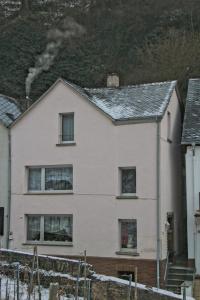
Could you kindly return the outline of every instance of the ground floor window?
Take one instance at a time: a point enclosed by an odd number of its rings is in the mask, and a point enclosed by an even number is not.
[[[129,251],[137,248],[137,221],[134,219],[128,219],[122,220],[123,219],[119,220],[120,228],[120,246],[121,250]]]
[[[43,242],[47,241],[58,242],[72,242],[72,215],[28,215],[27,218],[27,240],[30,241],[39,241]]]

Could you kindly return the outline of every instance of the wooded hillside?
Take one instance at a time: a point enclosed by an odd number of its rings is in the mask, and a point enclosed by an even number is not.
[[[25,82],[29,72],[29,68],[37,68],[31,71],[34,75],[29,96],[34,100],[39,96],[60,76],[83,86],[93,87],[105,85],[106,75],[111,72],[119,73],[122,84],[130,84],[177,79],[184,95],[186,90],[186,79],[193,77],[200,77],[200,3],[196,0],[167,0],[163,1],[157,0],[66,0],[49,1],[39,0],[8,1],[0,0],[0,93],[15,97],[19,99],[24,99],[26,95]]]

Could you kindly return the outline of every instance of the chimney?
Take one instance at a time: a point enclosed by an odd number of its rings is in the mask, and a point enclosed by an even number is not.
[[[107,77],[107,87],[110,87],[115,88],[119,87],[119,76],[115,73],[111,73],[113,74],[109,74]]]

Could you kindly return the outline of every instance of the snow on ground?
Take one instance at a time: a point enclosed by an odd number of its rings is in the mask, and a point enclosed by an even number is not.
[[[137,288],[140,289],[152,291],[159,294],[165,295],[179,299],[183,299],[183,296],[181,295],[176,294],[172,292],[166,290],[160,289],[153,287],[148,287],[142,284],[137,283]],[[94,274],[93,277],[101,281],[110,281],[125,285],[129,285],[129,281],[118,278],[115,277],[102,275],[98,274]],[[196,300],[192,297],[186,296],[186,300]],[[136,286],[136,283],[134,282],[132,282],[131,286],[134,287]]]
[[[15,300],[16,298],[16,291],[17,289],[16,280],[11,279],[5,276],[1,276],[0,295],[0,299],[3,300],[7,300],[6,295],[9,296],[8,300]],[[27,300],[28,298],[28,288],[27,284],[20,282],[19,287],[19,299],[22,300]],[[41,299],[44,300],[48,300],[49,298],[49,289],[41,287]],[[39,300],[38,290],[38,286],[36,286],[33,293],[30,298],[30,300]],[[67,296],[60,296],[59,300],[74,300],[76,296],[70,295]],[[82,300],[83,300],[82,296],[77,299]]]

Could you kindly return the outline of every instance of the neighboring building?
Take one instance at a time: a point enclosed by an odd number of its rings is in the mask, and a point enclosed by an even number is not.
[[[20,110],[15,100],[9,97],[0,94],[0,247],[7,247],[8,245],[9,216],[10,191],[10,132],[9,127],[12,123],[20,114]]]
[[[196,269],[196,273],[200,275],[200,79],[190,79],[189,81],[187,98],[186,101],[186,105],[182,139],[182,144],[186,146],[186,153],[185,157],[186,165],[186,186],[187,194],[186,192],[187,200],[187,226],[188,248],[188,259],[194,262]]]
[[[85,89],[60,79],[14,123],[11,130],[12,152],[12,173],[11,230],[10,248],[32,251],[33,245],[38,245],[39,253],[61,255],[76,257],[81,256],[86,248],[88,261],[93,264],[98,272],[116,276],[131,273],[138,267],[138,281],[154,285],[163,279],[163,271],[168,251],[172,257],[179,252],[179,236],[182,227],[179,216],[181,212],[181,156],[180,150],[181,124],[180,105],[177,95],[175,81],[122,87],[117,87],[118,83],[113,76],[109,82],[109,86],[116,85],[116,87]]]

